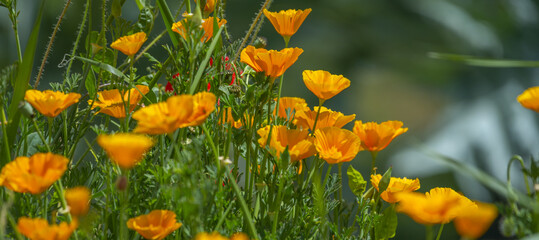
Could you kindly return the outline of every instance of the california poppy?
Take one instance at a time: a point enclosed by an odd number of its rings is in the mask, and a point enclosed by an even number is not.
[[[174,212],[167,210],[154,210],[150,212],[150,213],[133,218],[130,218],[127,222],[128,228],[136,231],[142,236],[147,239],[158,240],[163,239],[171,233],[183,225],[176,221],[176,215]]]
[[[403,133],[407,132],[408,128],[403,128],[403,123],[399,121],[388,121],[380,123],[372,122],[362,123],[362,121],[356,121],[354,125],[353,132],[362,140],[361,146],[361,150],[367,150],[371,152],[377,152],[382,150],[386,148],[392,140]]]
[[[334,75],[326,71],[320,70],[316,71],[306,70],[303,73],[303,80],[307,88],[314,94],[322,101],[328,100],[350,86],[350,80],[349,80],[341,75]]]
[[[385,201],[389,203],[394,203],[399,202],[395,195],[402,192],[411,192],[416,190],[420,188],[420,183],[418,179],[413,179],[401,178],[391,177],[389,184],[384,192],[381,193],[380,196]],[[379,183],[383,175],[378,174],[376,175],[371,175],[371,184],[379,191]]]
[[[304,10],[293,10],[295,9],[282,10],[278,12],[271,12],[265,9],[263,10],[264,14],[272,24],[277,32],[284,37],[287,43],[291,36],[295,34],[305,19],[313,9],[309,8]]]
[[[120,51],[124,54],[128,56],[132,56],[138,52],[141,47],[147,39],[146,33],[144,32],[140,32],[126,36],[121,37],[115,41],[109,46],[112,48]]]
[[[271,81],[273,82],[275,78],[280,76],[298,59],[299,55],[303,53],[303,50],[299,48],[286,48],[279,51],[272,50],[268,50],[261,48],[256,48],[253,46],[248,46],[242,50],[241,55],[241,62],[248,64],[251,68],[257,72],[263,72],[267,76],[271,77]]]
[[[65,94],[61,92],[57,91],[45,90],[44,92],[36,90],[31,89],[26,91],[24,99],[31,104],[36,110],[45,116],[53,118],[60,114],[65,109],[73,104],[78,102],[81,96],[80,94],[76,93],[71,93]]]
[[[329,164],[333,164],[351,161],[358,153],[360,149],[361,142],[358,137],[348,130],[342,129],[335,127],[328,127],[324,128],[318,129],[315,132],[315,137],[314,144],[319,155],[321,159],[325,160]]]
[[[105,150],[111,161],[118,165],[124,169],[128,169],[132,168],[139,162],[143,159],[143,154],[147,152],[154,144],[153,140],[147,136],[143,135],[128,133],[118,133],[111,135],[99,135],[97,139],[98,144]]]
[[[92,106],[92,109],[99,107],[100,110],[97,112],[103,113],[116,118],[126,118],[126,105],[127,103],[130,112],[133,111],[143,97],[143,95],[149,92],[148,86],[142,85],[136,85],[136,88],[132,88],[128,91],[121,93],[119,89],[114,89],[102,91],[97,93],[98,97],[95,101],[91,100],[88,101],[88,104]]]

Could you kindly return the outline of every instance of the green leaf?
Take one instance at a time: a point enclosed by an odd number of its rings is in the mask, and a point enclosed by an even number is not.
[[[510,59],[496,59],[480,58],[472,56],[464,55],[453,54],[430,52],[428,55],[428,56],[435,59],[439,59],[460,62],[462,62],[468,65],[474,66],[485,67],[498,67],[496,68],[505,67],[532,67],[534,68],[539,67],[539,61],[512,60]]]
[[[397,215],[393,205],[389,206],[391,207],[388,207],[383,211],[382,216],[379,223],[375,225],[375,236],[377,240],[380,239],[386,239],[393,238],[395,235],[398,223],[397,219]]]
[[[117,76],[121,78],[126,79],[127,77],[119,70],[111,65],[96,61],[87,58],[76,56],[75,57],[75,58],[80,60],[91,64],[100,68]]]
[[[93,71],[91,71],[88,75],[85,81],[85,86],[91,99],[94,97],[97,92],[96,82]]]
[[[174,31],[172,31],[172,26],[174,22],[171,12],[166,3],[166,1],[162,0],[157,0],[156,3],[158,6],[162,16],[168,33],[174,46],[174,47],[178,47],[180,41],[176,38],[178,37]]]
[[[378,185],[379,193],[380,193],[385,191],[389,185],[392,171],[392,167],[390,167],[384,174],[381,179]]]
[[[348,179],[348,183],[350,188],[354,194],[358,197],[361,197],[366,188],[367,183],[362,176],[361,173],[356,170],[350,165],[347,170]]]
[[[214,37],[204,59],[199,67],[199,68],[196,74],[193,82],[190,89],[189,94],[194,94],[197,88],[198,88],[199,82],[213,52],[216,46],[216,45],[220,38],[220,35],[223,29],[224,25],[218,30],[217,34],[212,37]]]
[[[30,80],[33,64],[35,54],[39,35],[39,31],[46,0],[43,0],[31,33],[26,46],[22,62],[17,70],[17,75],[15,83],[13,87],[14,89],[12,100],[8,108],[8,119],[9,124],[7,133],[8,137],[8,142],[11,147],[14,142],[17,131],[21,114],[18,110],[19,102],[23,99]],[[4,165],[2,163],[8,159],[0,161],[0,165]]]
[[[138,20],[135,26],[135,31],[138,32],[142,31],[145,32],[149,33],[151,31],[153,24],[154,17],[150,9],[148,8],[143,8],[142,10],[141,8],[138,18]]]
[[[535,200],[524,194],[517,192],[513,190],[509,190],[506,184],[482,171],[472,166],[463,163],[448,157],[431,151],[427,149],[423,148],[422,150],[429,155],[453,168],[454,170],[459,172],[459,173],[468,175],[474,178],[480,182],[487,187],[496,192],[505,196],[509,199],[517,202],[528,208],[534,212],[539,214],[539,204]]]

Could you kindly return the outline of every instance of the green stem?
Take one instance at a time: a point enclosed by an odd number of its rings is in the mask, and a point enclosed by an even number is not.
[[[232,62],[236,62],[240,54],[248,40],[251,34],[257,25],[257,22],[260,20],[264,9],[267,9],[271,3],[272,0],[265,0],[264,4],[262,6],[257,14],[257,15],[251,24],[250,28],[249,29],[243,39],[236,53]]]
[[[243,197],[240,189],[236,182],[236,180],[232,174],[230,174],[230,171],[227,166],[225,172],[230,181],[230,182],[237,197],[240,202],[240,205],[243,213],[247,221],[249,229],[250,230],[252,235],[253,235],[253,239],[258,239],[258,234],[253,221],[251,214],[247,205],[244,198]]]
[[[439,240],[441,236],[443,230],[444,224],[442,223],[440,227],[437,235],[436,240]]]
[[[13,217],[9,212],[8,214],[8,220],[12,228],[13,229],[17,229],[17,225]],[[18,232],[20,231],[14,231],[15,233],[16,238],[17,236],[17,240],[22,240],[24,239],[20,233]]]
[[[59,179],[54,183],[54,187],[57,193],[57,197],[60,199],[61,205],[63,209],[68,209],[68,207],[67,203],[65,199],[64,188],[61,179]],[[71,223],[73,220],[71,215],[68,211],[67,213],[67,217],[69,222]],[[78,235],[76,231],[73,234],[74,238],[78,240]]]
[[[376,173],[376,160],[378,152],[376,151],[371,151],[371,155],[372,159],[371,164],[371,171],[370,175],[375,175]]]
[[[4,150],[6,159],[2,161],[0,161],[0,166],[2,166],[6,164],[7,162],[11,161],[10,148],[7,133],[7,121],[5,115],[5,111],[3,107],[3,105],[0,109],[1,124],[2,130]]]
[[[275,214],[273,223],[272,232],[273,236],[276,236],[277,225],[280,211],[281,207],[282,196],[282,192],[285,182],[285,180],[282,176],[278,188],[277,199],[274,206],[274,210]],[[282,171],[280,168],[279,171]]]
[[[17,12],[16,5],[17,1],[11,1],[12,4],[9,9],[9,16],[12,23],[12,29],[13,27],[15,37],[18,57],[18,63],[21,64],[23,60],[22,55],[19,36],[18,31],[18,26],[17,17],[18,13]]]
[[[343,193],[342,174],[342,163],[338,163],[338,179],[341,184],[339,190],[339,199],[338,197],[339,204],[337,209],[340,210],[336,212],[336,219],[338,227],[337,229],[340,231],[341,227],[340,214],[339,214],[341,207],[343,204]]]
[[[87,0],[87,2],[85,6],[85,10],[83,16],[82,21],[79,28],[79,31],[76,38],[71,54],[71,56],[75,56],[78,46],[80,40],[84,31],[85,26],[91,2],[91,0]],[[68,65],[63,83],[64,85],[66,84],[66,80],[70,73],[70,70],[73,62],[74,61],[70,60]]]
[[[319,115],[321,111],[322,106],[325,100],[319,99],[319,104],[317,113],[314,124],[313,123],[312,133],[311,131],[311,136],[314,136],[315,130],[316,130],[316,126],[318,121]]]
[[[426,240],[433,240],[434,236],[433,230],[433,226],[431,225],[425,225],[425,236]]]
[[[221,169],[221,165],[219,159],[219,153],[208,130],[204,124],[201,124],[201,127],[203,131],[206,136],[206,140],[207,139],[210,146],[211,147],[215,157],[215,163],[218,170],[219,172]],[[218,182],[220,183],[220,179]]]
[[[49,146],[49,145],[41,132],[39,128],[35,119],[34,117],[32,120],[32,121],[37,133],[38,133],[39,136],[42,141],[45,145],[46,148],[48,152],[52,152]]]

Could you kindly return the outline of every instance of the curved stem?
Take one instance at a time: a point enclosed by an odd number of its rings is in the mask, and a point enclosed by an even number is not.
[[[441,225],[438,232],[436,239],[437,240],[439,240],[441,236],[443,230],[444,224],[441,224]]]
[[[42,141],[45,145],[48,152],[52,152],[49,146],[49,145],[41,132],[39,128],[35,119],[34,117],[32,120],[32,121],[37,133],[38,133],[39,136]]]

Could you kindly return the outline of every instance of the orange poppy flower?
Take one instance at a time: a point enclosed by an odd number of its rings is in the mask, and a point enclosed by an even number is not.
[[[307,88],[320,99],[324,101],[329,99],[333,97],[342,91],[350,86],[350,80],[349,80],[341,75],[333,75],[326,71],[320,70],[316,71],[306,70],[303,73],[303,80]]]
[[[257,72],[264,72],[265,76],[271,77],[272,81],[277,77],[281,76],[294,62],[298,59],[299,55],[303,53],[303,50],[299,48],[286,48],[280,51],[271,50],[267,50],[262,48],[258,48],[258,49],[253,46],[248,46],[242,50],[241,55],[241,62],[248,64],[252,68]]]
[[[98,144],[106,151],[111,161],[118,165],[124,169],[128,169],[132,168],[143,159],[143,155],[155,144],[152,139],[144,135],[141,135],[129,133],[118,133],[111,135],[98,135],[97,140]]]
[[[307,108],[308,108],[305,100],[301,98],[295,97],[281,97],[279,101],[279,105],[278,116],[279,117],[287,119],[292,119],[295,113],[296,113],[300,110]],[[275,114],[275,108],[273,114],[274,116]]]
[[[22,234],[28,238],[32,240],[67,240],[78,226],[78,222],[75,220],[70,223],[63,222],[58,225],[54,224],[50,225],[46,219],[22,217],[18,219],[17,230]]]
[[[295,34],[305,19],[313,9],[309,8],[304,10],[296,10],[292,9],[286,10],[282,10],[278,12],[271,12],[265,9],[263,10],[264,14],[272,24],[277,32],[287,40],[284,41],[288,41],[291,36]]]
[[[293,129],[289,129],[285,126],[273,126],[271,131],[272,131],[269,147],[272,151],[272,154],[279,159],[281,155],[287,147],[290,155],[290,161],[295,162],[301,160],[314,155],[317,152],[313,144],[313,139],[309,136],[309,132],[307,130]],[[265,147],[270,129],[270,126],[266,126],[256,131],[260,136],[258,141],[261,147]]]
[[[232,111],[230,107],[228,107],[224,109],[225,112],[223,118],[224,116],[224,121],[223,121],[220,119],[219,123],[221,124],[224,122],[230,124],[231,124],[231,126],[237,129],[241,128],[243,125],[241,121],[242,120],[236,120],[233,118]]]
[[[475,209],[470,209],[470,211],[466,211],[461,214],[454,219],[454,225],[456,229],[460,236],[464,238],[471,239],[477,239],[485,233],[496,218],[498,214],[498,210],[496,205],[492,204],[475,201],[477,208]]]
[[[130,218],[127,222],[128,228],[136,231],[142,236],[147,239],[158,240],[163,239],[171,233],[181,227],[183,223],[178,223],[176,220],[176,215],[174,212],[167,210],[153,210],[148,214],[139,216],[134,218]]]
[[[71,93],[65,94],[61,92],[57,91],[46,90],[42,92],[40,91],[31,89],[26,91],[24,99],[28,102],[39,112],[45,116],[53,118],[60,114],[64,110],[73,104],[78,102],[81,96],[80,94],[76,93]]]
[[[197,126],[203,123],[207,118],[215,109],[216,100],[216,96],[212,93],[208,92],[199,92],[193,96],[193,111],[192,115],[188,118],[188,122],[180,124],[179,127],[182,128],[188,126]]]
[[[64,193],[65,199],[69,207],[70,213],[75,216],[82,216],[87,214],[89,210],[90,204],[90,199],[91,193],[89,189],[85,187],[79,186],[81,187],[76,187],[68,189]]]
[[[247,234],[239,232],[240,233],[234,233],[230,238],[230,240],[249,240],[249,238]]]
[[[100,108],[99,112],[103,113],[116,118],[126,118],[126,108],[124,104],[127,103],[129,104],[129,111],[132,112],[137,105],[145,94],[149,92],[148,86],[142,85],[136,85],[136,88],[133,88],[121,94],[119,89],[114,89],[102,91],[97,93],[98,97],[96,101],[88,100],[88,104],[92,105],[92,109],[98,107]]]
[[[343,113],[334,111],[333,110],[323,107],[321,108],[317,123],[316,128],[319,129],[327,127],[334,127],[341,128],[348,123],[355,119],[355,114],[349,115],[344,115]],[[292,122],[297,126],[306,129],[312,130],[317,114],[319,107],[314,107],[314,110],[312,111],[307,107],[296,112],[294,121]]]
[[[128,56],[132,56],[138,52],[141,47],[147,39],[146,33],[144,32],[140,32],[126,36],[121,37],[115,41],[109,46],[112,48],[120,51],[124,54]]]
[[[373,122],[362,123],[362,121],[356,121],[354,125],[353,132],[360,138],[362,142],[361,146],[361,150],[367,150],[373,152],[377,152],[387,147],[392,140],[403,133],[407,132],[408,128],[402,128],[403,123],[399,121],[388,121],[380,123],[380,124]]]
[[[214,28],[214,17],[208,17],[208,18],[202,20],[201,28],[203,29],[204,33],[203,37],[199,40],[202,42],[206,42],[210,40],[213,36]],[[186,18],[173,24],[171,29],[181,35],[184,39],[187,39],[188,35],[185,25],[187,22]],[[222,19],[216,18],[217,24],[219,28],[228,22],[224,19]]]
[[[66,170],[69,160],[63,156],[51,153],[36,153],[29,158],[27,157],[18,157],[4,166],[0,174],[0,186],[4,186],[9,189],[16,192],[37,194],[41,193],[47,189],[56,181],[61,177]]]
[[[423,224],[444,224],[449,222],[466,211],[472,211],[477,208],[476,204],[464,196],[456,192],[450,188],[435,188],[424,194],[413,192],[407,192],[397,193],[396,197],[399,201],[396,211],[405,213],[418,223]]]
[[[137,111],[131,116],[138,121],[136,128],[132,131],[136,133],[143,133],[155,135],[171,133],[177,129],[178,129],[180,124],[186,123],[193,113],[193,104],[194,106],[193,96],[189,95],[180,95],[169,97],[166,102],[161,102],[156,104],[152,104]]]
[[[420,183],[418,179],[413,179],[401,178],[391,177],[389,184],[386,190],[380,194],[383,200],[389,203],[394,203],[399,202],[395,195],[402,192],[411,192],[416,190],[420,188]],[[378,186],[381,179],[382,175],[379,174],[375,175],[371,175],[371,184],[378,190],[379,190]]]
[[[343,129],[335,127],[325,127],[327,128],[316,129],[315,133],[315,137],[314,144],[318,152],[319,156],[329,164],[333,164],[351,161],[357,155],[360,150],[361,141],[357,136],[350,131]]]
[[[536,87],[531,87],[527,89],[521,94],[517,97],[517,101],[524,107],[530,109],[534,111],[539,112],[539,86],[534,86]]]

